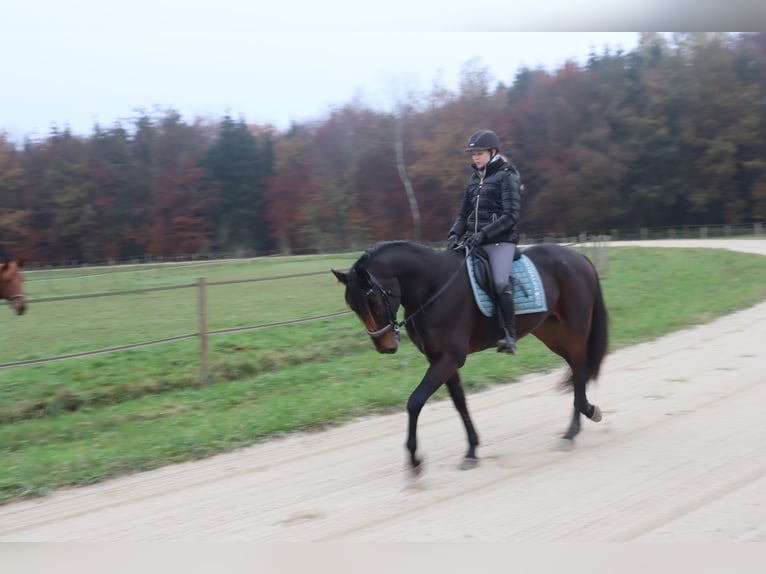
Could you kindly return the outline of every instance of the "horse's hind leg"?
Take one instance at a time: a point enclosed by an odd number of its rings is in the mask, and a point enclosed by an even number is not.
[[[479,440],[468,411],[464,392],[460,380],[459,373],[455,372],[446,382],[447,387],[451,398],[456,409],[459,413],[464,424],[467,435],[468,443],[468,450],[462,464],[462,469],[467,469],[475,467],[478,463],[478,459],[476,455],[476,448],[479,444]]]
[[[567,431],[563,436],[564,441],[561,445],[562,450],[570,448],[575,437],[581,431],[580,416],[582,414],[595,421],[601,420],[600,409],[588,402],[586,394],[586,385],[591,376],[591,372],[587,365],[586,344],[585,340],[575,334],[567,333],[561,325],[561,319],[548,319],[533,332],[547,347],[566,361],[571,370],[571,375],[567,382],[572,386],[574,393],[574,407],[571,422]],[[583,340],[578,342],[578,338]]]

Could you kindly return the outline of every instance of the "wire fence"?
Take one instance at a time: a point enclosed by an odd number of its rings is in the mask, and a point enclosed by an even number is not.
[[[187,289],[196,289],[197,297],[198,331],[160,338],[66,354],[0,363],[0,369],[35,365],[116,352],[194,338],[200,338],[200,362],[204,377],[208,369],[208,359],[207,336],[248,331],[304,323],[350,314],[349,310],[338,311],[294,319],[218,329],[209,329],[207,323],[207,309],[206,292],[208,286],[222,286],[307,277],[318,275],[327,275],[324,271],[224,281],[207,281],[203,276],[193,283],[114,291],[32,298],[28,299],[29,305],[35,305],[56,302],[135,295],[157,292]]]
[[[327,271],[319,271],[266,277],[221,281],[208,281],[202,277],[197,282],[153,287],[44,297],[30,299],[28,303],[36,305],[53,302],[109,297],[115,297],[184,289],[197,289],[198,330],[194,332],[90,350],[40,358],[0,363],[0,369],[33,365],[121,351],[199,337],[200,345],[200,362],[203,374],[207,371],[208,359],[207,336],[256,330],[325,319],[351,313],[346,310],[293,319],[219,329],[209,329],[207,325],[207,313],[206,291],[209,286],[219,286],[324,275]],[[756,223],[739,226],[712,226],[641,229],[628,232],[613,230],[608,234],[581,234],[577,236],[549,236],[534,238],[522,236],[522,244],[550,242],[581,245],[593,261],[600,274],[605,275],[608,270],[608,247],[613,240],[622,239],[712,238],[717,237],[741,237],[746,236],[763,237],[763,224]],[[114,268],[89,268],[92,266],[70,267],[83,272],[71,274],[67,278],[87,278],[114,273]],[[214,264],[217,262],[195,259],[190,264]],[[146,264],[139,264],[131,271],[147,271]],[[156,268],[156,260],[151,267]],[[223,260],[229,263],[233,260]]]
[[[232,333],[309,322],[349,314],[349,310],[315,316],[264,324],[213,330],[203,331],[164,338],[93,350],[42,358],[0,363],[0,369],[48,363],[68,359],[86,357],[165,343],[209,335]],[[207,359],[201,355],[201,363],[207,363]]]
[[[526,244],[546,242],[561,243],[583,243],[596,238],[606,238],[610,241],[631,240],[684,239],[741,238],[747,237],[765,238],[764,229],[766,222],[750,222],[752,223],[725,225],[672,226],[645,228],[612,229],[593,232],[582,232],[577,235],[550,233],[537,233],[521,234],[520,242]]]

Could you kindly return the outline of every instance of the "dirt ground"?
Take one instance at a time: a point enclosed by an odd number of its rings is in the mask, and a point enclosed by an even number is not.
[[[608,355],[598,383],[589,387],[589,399],[604,410],[600,424],[585,420],[573,451],[557,451],[558,437],[569,423],[571,396],[556,389],[563,371],[528,376],[517,384],[495,388],[467,397],[481,439],[479,467],[467,472],[457,469],[466,445],[462,425],[450,402],[427,403],[421,417],[419,449],[425,460],[424,474],[414,483],[405,471],[405,413],[364,419],[320,433],[302,434],[191,463],[186,463],[0,507],[0,541],[429,541],[742,542],[766,540],[766,305],[766,301],[745,311]],[[766,241],[749,240],[657,241],[651,245],[722,247],[766,255]]]

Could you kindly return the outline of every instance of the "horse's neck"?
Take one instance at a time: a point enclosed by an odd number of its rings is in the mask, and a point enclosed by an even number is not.
[[[388,265],[390,272],[396,276],[400,286],[402,298],[402,304],[409,310],[422,304],[427,296],[437,290],[446,282],[453,271],[448,261],[441,258],[439,252],[426,252],[422,253],[408,252],[399,256],[389,259]]]

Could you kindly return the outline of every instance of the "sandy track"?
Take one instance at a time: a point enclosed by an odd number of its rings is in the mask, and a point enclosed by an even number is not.
[[[57,492],[47,497],[0,507],[0,541],[219,541],[465,541],[766,541],[766,302],[742,312],[608,355],[598,384],[589,387],[589,398],[603,409],[604,420],[597,424],[586,420],[573,452],[554,450],[570,418],[571,395],[556,390],[563,371],[526,377],[522,382],[469,396],[469,405],[482,442],[480,467],[469,472],[457,469],[466,440],[459,418],[449,402],[428,403],[421,418],[420,449],[426,464],[425,474],[414,484],[406,480],[404,448],[406,413],[369,418],[320,433],[302,434],[199,461],[112,480],[95,486]],[[657,241],[661,245],[722,247],[766,254],[766,241]]]

